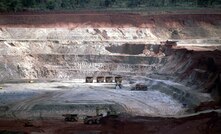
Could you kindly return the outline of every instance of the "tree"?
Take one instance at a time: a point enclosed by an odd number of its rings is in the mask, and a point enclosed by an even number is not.
[[[218,5],[221,6],[221,0],[209,0],[209,5],[212,6]]]
[[[54,3],[55,3],[55,7],[56,9],[60,9],[61,8],[62,0],[55,0]]]
[[[177,0],[171,0],[171,5],[176,5],[177,4]]]
[[[169,0],[162,0],[162,6],[168,6],[170,2]]]
[[[25,7],[31,8],[32,7],[36,4],[36,1],[34,0],[22,0],[22,5]]]
[[[7,5],[4,0],[2,1],[0,1],[0,11],[7,11],[7,7],[8,9]]]
[[[90,0],[79,0],[78,3],[80,6],[81,7],[86,7]]]
[[[207,7],[209,4],[209,0],[198,0],[197,3],[198,6],[203,7]]]
[[[62,8],[64,9],[70,7],[70,2],[67,0],[62,0],[61,7]]]
[[[12,11],[16,12],[20,10],[22,10],[23,6],[21,1],[19,0],[11,0],[9,4],[8,5],[8,9]]]
[[[55,9],[55,1],[53,0],[49,0],[48,2],[47,0],[46,7],[46,8],[51,10]]]
[[[101,3],[97,6],[104,7],[111,7],[115,1],[116,0],[104,0],[99,2]]]
[[[107,7],[109,7],[111,4],[111,0],[105,0],[104,2],[104,6]]]
[[[128,3],[128,5],[126,6],[131,7],[138,7],[136,6],[140,5],[141,0],[129,0]]]
[[[48,9],[52,10],[59,9],[65,9],[69,10],[77,8],[88,8],[88,7],[92,8],[113,7],[113,5],[116,7],[128,8],[129,7],[139,7],[143,5],[151,7],[157,7],[172,6],[176,6],[178,5],[182,7],[183,6],[190,6],[194,7],[195,6],[206,7],[210,7],[214,6],[219,7],[221,6],[221,0],[0,0],[0,11],[14,11],[14,12],[25,9],[31,9],[31,8],[35,10],[38,9]]]

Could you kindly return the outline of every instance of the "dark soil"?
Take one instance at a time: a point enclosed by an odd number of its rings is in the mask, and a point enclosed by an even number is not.
[[[156,134],[154,133],[161,134],[159,133],[168,134],[217,134],[221,133],[221,115],[215,112],[211,112],[209,113],[201,114],[194,116],[187,117],[181,118],[171,118],[149,117],[127,117],[121,116],[117,118],[107,118],[103,124],[99,125],[86,125],[80,122],[76,123],[72,123],[61,120],[55,120],[51,119],[47,120],[36,120],[32,121],[22,120],[0,120],[0,133],[20,134],[28,134],[32,132],[36,132],[44,134],[99,134]],[[26,125],[30,123],[32,125]]]

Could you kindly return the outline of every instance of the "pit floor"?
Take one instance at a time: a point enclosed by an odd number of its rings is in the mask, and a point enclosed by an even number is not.
[[[35,83],[17,83],[12,84],[8,83],[3,85],[3,89],[0,90],[0,95],[1,117],[11,118],[9,117],[15,118],[30,119],[38,117],[44,118],[49,117],[58,118],[62,118],[62,114],[72,113],[82,115],[96,115],[96,108],[91,106],[95,105],[99,106],[112,105],[116,105],[121,108],[114,109],[119,113],[124,112],[128,113],[132,115],[151,116],[170,116],[181,115],[184,113],[185,109],[182,104],[178,101],[167,95],[156,90],[138,91],[131,91],[132,85],[127,81],[123,81],[123,89],[115,89],[115,83],[85,83],[84,80],[73,80],[71,81]]]

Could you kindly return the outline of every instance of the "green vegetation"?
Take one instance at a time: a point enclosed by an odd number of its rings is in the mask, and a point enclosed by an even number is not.
[[[104,9],[109,8],[113,9],[118,8],[135,8],[156,7],[221,7],[221,0],[0,0],[0,11],[12,11],[17,12],[15,11],[36,10],[71,10],[87,8],[88,9]]]

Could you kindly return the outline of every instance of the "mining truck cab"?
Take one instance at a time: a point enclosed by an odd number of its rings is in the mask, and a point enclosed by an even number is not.
[[[93,77],[86,77],[86,81],[84,82],[89,83],[93,83]]]
[[[102,76],[98,76],[97,79],[97,83],[104,83],[105,78]]]
[[[112,83],[113,81],[113,77],[112,76],[109,76],[105,77],[105,82],[108,83]]]

